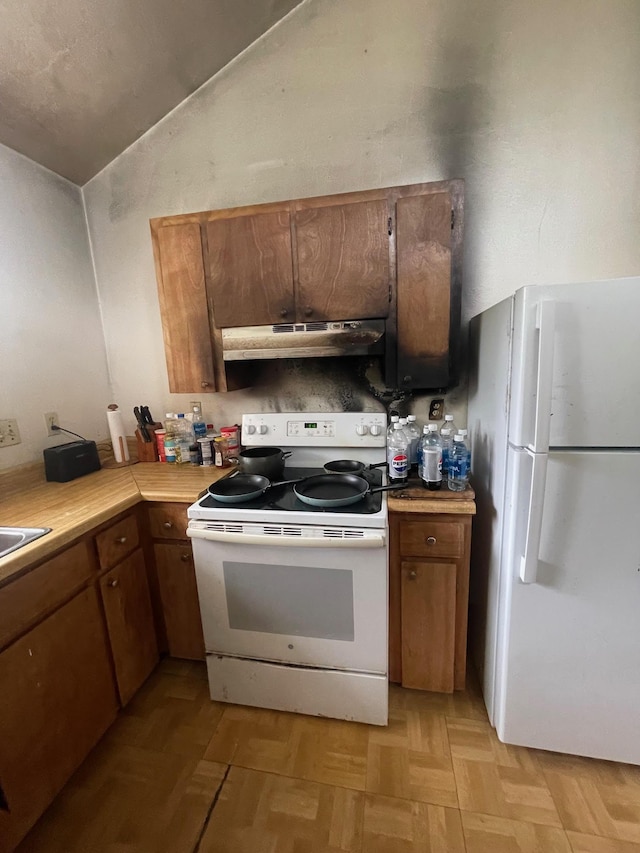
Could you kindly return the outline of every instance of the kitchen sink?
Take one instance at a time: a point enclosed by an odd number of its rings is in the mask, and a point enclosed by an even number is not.
[[[49,528],[5,527],[0,527],[0,558],[46,534],[52,530]]]

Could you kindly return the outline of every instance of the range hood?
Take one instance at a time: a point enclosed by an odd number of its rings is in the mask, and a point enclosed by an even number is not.
[[[381,352],[380,344],[384,336],[385,321],[375,319],[298,323],[230,328],[222,330],[223,357],[225,361],[234,361],[264,359],[365,355]]]

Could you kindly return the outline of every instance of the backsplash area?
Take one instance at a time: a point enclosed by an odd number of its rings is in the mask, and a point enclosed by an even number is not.
[[[395,408],[402,413],[415,413],[421,423],[427,421],[430,400],[437,397],[445,399],[445,412],[454,414],[457,424],[466,424],[466,386],[460,385],[444,394],[392,392],[385,388],[378,359],[354,357],[348,358],[297,359],[256,362],[253,387],[238,391],[216,394],[200,395],[204,416],[218,428],[228,423],[239,422],[245,412],[361,411],[381,411]],[[167,404],[169,410],[188,411],[190,402],[199,395],[172,395]]]

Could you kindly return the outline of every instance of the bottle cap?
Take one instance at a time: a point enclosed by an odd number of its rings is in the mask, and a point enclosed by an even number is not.
[[[178,413],[177,417],[179,418],[183,418],[185,417],[184,413]]]
[[[431,424],[428,425],[428,431],[433,433],[437,432],[438,428],[436,424],[431,423]]]
[[[444,420],[447,421],[453,421],[453,415],[450,414],[446,414]]]
[[[464,437],[460,432],[456,433],[454,437],[454,441],[463,442],[464,438]]]
[[[407,423],[407,418],[401,418],[400,417],[399,422],[401,426],[405,426]]]
[[[417,419],[415,415],[408,415],[407,417],[407,421],[412,423],[416,421]]]
[[[425,424],[423,427],[423,434],[427,435],[430,430],[429,429],[429,425]]]
[[[399,416],[397,415],[392,415],[390,420],[392,424],[395,423],[399,421]]]
[[[402,428],[402,424],[398,422],[396,423],[394,423],[394,430],[401,430]]]
[[[468,430],[466,429],[459,429],[459,434],[460,434],[464,437],[466,437],[468,434]]]

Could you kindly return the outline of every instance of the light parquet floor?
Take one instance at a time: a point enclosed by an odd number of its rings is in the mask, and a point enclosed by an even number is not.
[[[467,690],[450,696],[390,688],[390,726],[383,728],[210,702],[204,665],[165,659],[22,844],[17,853],[640,853],[640,768],[503,745],[489,724],[478,687],[471,676]]]

